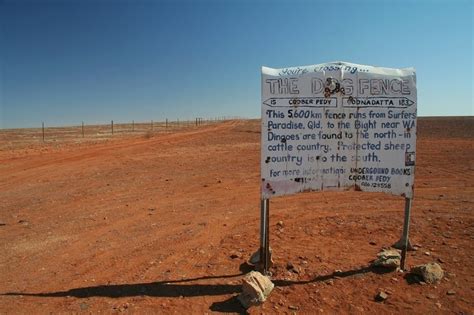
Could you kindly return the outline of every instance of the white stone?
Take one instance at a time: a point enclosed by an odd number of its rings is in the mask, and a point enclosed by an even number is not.
[[[261,304],[265,301],[272,291],[274,287],[274,285],[269,278],[256,271],[252,271],[246,275],[243,279],[242,288],[242,293],[238,297],[238,299],[244,308],[248,308],[252,306]]]

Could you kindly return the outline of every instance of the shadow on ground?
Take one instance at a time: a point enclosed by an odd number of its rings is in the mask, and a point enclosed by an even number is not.
[[[191,282],[218,279],[238,278],[242,276],[253,268],[245,263],[240,266],[241,273],[229,275],[209,276],[179,280],[144,283],[127,284],[104,285],[76,288],[64,291],[39,293],[9,292],[0,295],[9,296],[21,295],[23,296],[46,297],[74,297],[78,298],[101,297],[117,298],[124,297],[142,296],[159,297],[187,297],[204,296],[233,295],[229,299],[219,302],[215,302],[210,306],[210,310],[222,312],[234,312],[245,314],[245,311],[237,300],[237,295],[241,290],[241,285],[235,284],[213,284],[193,283]],[[313,283],[326,281],[332,279],[349,277],[369,273],[383,274],[394,271],[381,268],[371,267],[363,267],[363,268],[340,272],[335,272],[331,274],[318,276],[309,280],[297,281],[272,279],[275,286],[280,287]]]

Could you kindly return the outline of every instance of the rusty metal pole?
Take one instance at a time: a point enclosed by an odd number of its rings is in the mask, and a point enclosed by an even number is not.
[[[45,140],[45,133],[44,126],[44,122],[42,122],[42,137],[43,143]]]
[[[111,130],[112,136],[114,133],[114,124],[112,119],[111,121]]]
[[[270,262],[270,257],[269,234],[269,199],[261,199],[261,215],[260,238],[260,263],[263,268],[263,272],[266,276],[269,272]]]
[[[408,250],[410,249],[411,245],[409,241],[409,229],[410,221],[411,207],[412,199],[410,198],[405,198],[405,213],[403,231],[401,240],[403,245],[402,246],[401,261],[400,266],[401,270],[405,270],[406,255]]]

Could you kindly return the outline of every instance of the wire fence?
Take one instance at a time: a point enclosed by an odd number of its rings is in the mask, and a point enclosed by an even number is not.
[[[109,124],[88,124],[84,121],[75,126],[51,127],[42,122],[39,128],[9,129],[0,129],[0,141],[15,144],[38,142],[49,143],[53,142],[97,140],[105,140],[113,137],[138,135],[142,134],[146,137],[159,133],[169,133],[188,128],[197,128],[203,126],[222,122],[235,119],[242,119],[241,117],[231,116],[221,116],[223,117],[207,118],[197,117],[193,119],[182,120],[178,119],[173,120],[169,119],[158,121],[151,120],[147,122],[137,122],[133,120],[128,122],[118,121],[111,120]]]

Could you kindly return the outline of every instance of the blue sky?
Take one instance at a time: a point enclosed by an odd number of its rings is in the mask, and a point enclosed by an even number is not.
[[[46,125],[76,125],[83,121],[87,123],[138,121],[232,115],[248,117],[260,117],[260,66],[279,67],[315,64],[337,60],[396,68],[414,66],[417,71],[419,116],[460,115],[473,115],[473,6],[472,1],[188,1],[115,1],[70,0],[42,1],[0,0],[0,128],[27,127],[39,126],[43,120]]]

